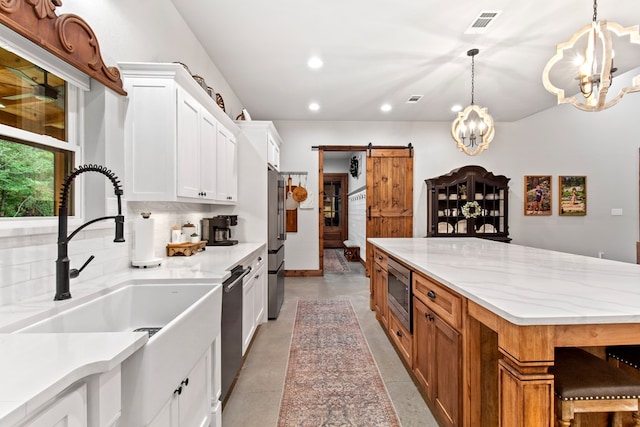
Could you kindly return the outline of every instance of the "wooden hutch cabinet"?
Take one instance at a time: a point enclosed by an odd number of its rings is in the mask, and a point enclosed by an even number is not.
[[[502,175],[497,176],[480,166],[470,165],[456,169],[445,175],[425,180],[427,187],[427,237],[477,237],[506,242],[511,240],[508,236],[508,183],[510,179]]]

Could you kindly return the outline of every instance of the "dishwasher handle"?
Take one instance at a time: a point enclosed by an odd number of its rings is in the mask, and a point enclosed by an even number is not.
[[[242,273],[234,280],[230,283],[228,284],[224,284],[223,289],[225,293],[228,293],[232,291],[232,290],[237,284],[242,282],[242,279],[250,273],[252,269],[251,267],[247,267],[246,269],[242,270]]]

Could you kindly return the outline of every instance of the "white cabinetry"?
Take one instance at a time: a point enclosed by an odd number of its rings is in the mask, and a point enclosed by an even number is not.
[[[195,198],[202,198],[208,200],[216,200],[216,177],[212,162],[216,157],[216,138],[218,124],[214,117],[183,89],[178,87],[177,92],[177,196]]]
[[[242,171],[238,178],[240,198],[235,212],[242,218],[251,218],[250,222],[246,221],[238,232],[237,238],[252,241],[268,241],[268,203],[267,199],[268,189],[268,168],[274,169],[274,165],[269,165],[269,158],[274,156],[274,148],[277,148],[278,155],[283,146],[282,140],[273,123],[269,121],[252,121],[236,121],[241,131],[239,138],[239,156],[242,160]],[[280,167],[279,160],[274,162]]]
[[[266,305],[266,291],[267,281],[264,258],[259,255],[251,264],[252,271],[248,278],[243,284],[243,321],[242,325],[243,335],[243,342],[242,353],[244,355],[259,324],[263,322]]]
[[[32,408],[30,404],[27,405],[27,416],[15,425],[22,427],[56,427],[60,426],[75,427],[113,427],[118,425],[121,413],[121,364],[108,371],[90,375],[70,386],[50,401],[40,407]]]
[[[225,128],[220,126],[217,131],[216,148],[216,199],[220,201],[237,202],[238,174],[236,140],[233,134]]]
[[[280,141],[278,136],[277,139],[271,131],[267,131],[267,135],[268,153],[267,162],[276,170],[280,171]]]
[[[19,425],[22,427],[53,427],[57,426],[78,427],[84,427],[88,426],[87,419],[87,395],[86,384],[82,384],[74,389],[65,393],[63,396],[41,411],[28,421]]]
[[[212,417],[211,406],[211,350],[209,349],[177,386],[159,413],[148,427],[196,427],[209,426]]]
[[[236,136],[239,132],[237,125],[220,109],[216,103],[195,81],[180,64],[120,63],[124,87],[128,94],[128,103],[125,120],[125,194],[129,201],[172,201],[223,204],[234,204],[237,200],[237,181]]]

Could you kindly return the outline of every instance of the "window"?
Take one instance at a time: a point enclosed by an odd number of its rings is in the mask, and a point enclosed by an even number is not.
[[[49,217],[57,215],[59,191],[63,178],[73,169],[77,147],[72,141],[76,139],[68,128],[68,93],[77,93],[74,87],[56,74],[8,50],[0,48],[0,217]],[[73,212],[73,201],[69,204]]]

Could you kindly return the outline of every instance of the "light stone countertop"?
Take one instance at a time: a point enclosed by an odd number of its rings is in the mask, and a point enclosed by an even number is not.
[[[50,295],[11,305],[0,306],[0,427],[11,426],[39,406],[48,401],[75,382],[90,375],[108,371],[119,364],[145,344],[149,336],[143,332],[88,333],[58,334],[21,334],[12,332],[105,294],[119,287],[132,283],[148,283],[160,280],[169,280],[180,283],[219,283],[229,277],[229,270],[239,264],[244,264],[264,250],[265,243],[240,243],[236,245],[221,247],[207,246],[205,250],[189,257],[166,257],[160,267],[143,269],[132,268],[117,274],[81,281],[71,280],[71,300],[53,301],[55,283]]]
[[[640,323],[640,265],[547,250],[474,238],[371,238],[369,242],[385,251],[398,260],[431,277],[483,307],[517,325]]]

